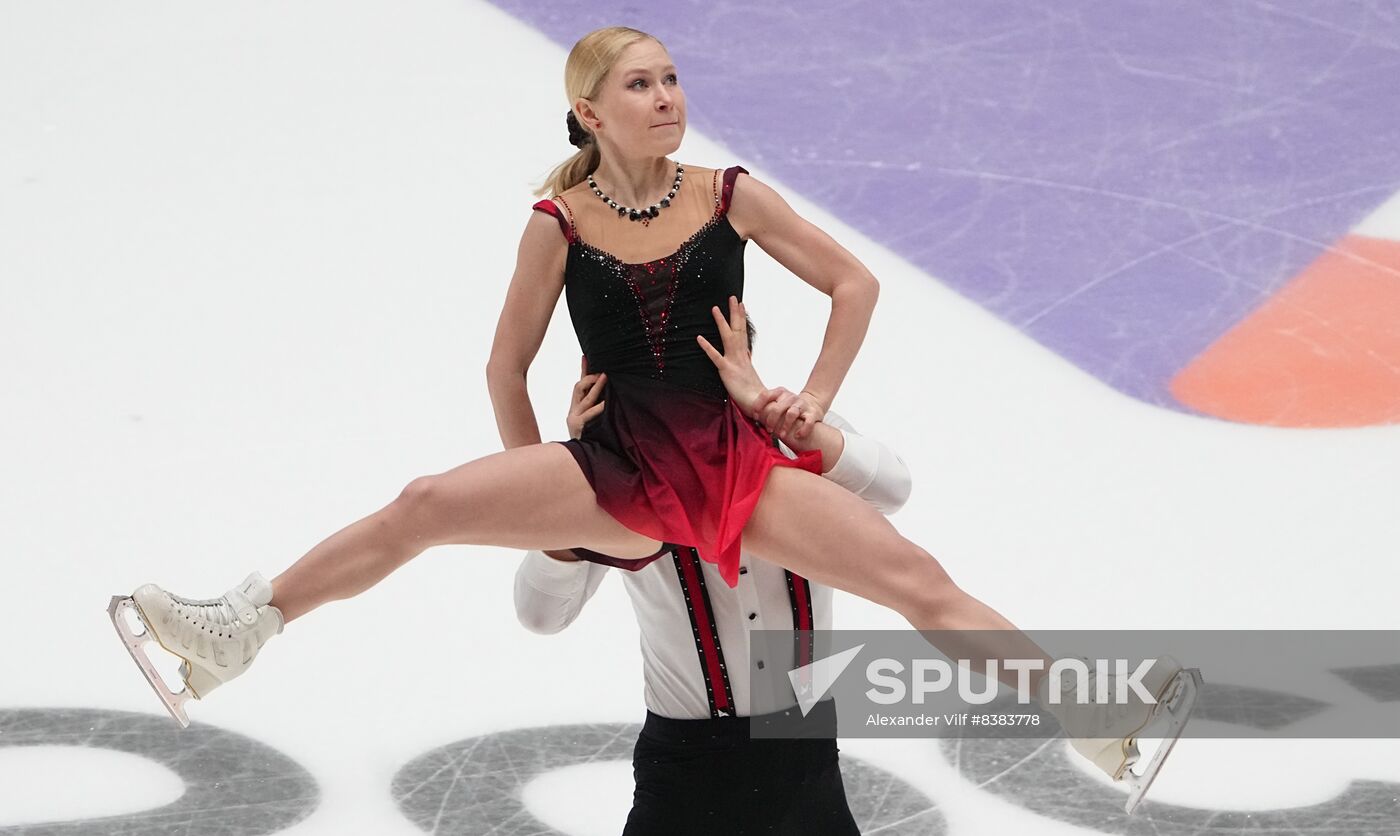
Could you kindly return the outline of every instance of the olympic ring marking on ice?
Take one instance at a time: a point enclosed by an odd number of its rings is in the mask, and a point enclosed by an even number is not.
[[[0,826],[0,833],[32,836],[106,836],[118,832],[163,833],[217,832],[242,836],[259,836],[284,830],[308,817],[320,802],[320,790],[314,778],[302,766],[274,748],[243,735],[198,722],[182,730],[166,716],[93,708],[0,708],[0,748],[41,745],[104,748],[144,757],[171,770],[184,781],[185,793],[168,805],[127,814],[69,821]],[[229,810],[237,809],[238,822],[229,827]]]

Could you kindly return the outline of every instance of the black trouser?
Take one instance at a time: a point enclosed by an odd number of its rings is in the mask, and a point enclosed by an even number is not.
[[[818,703],[806,721],[823,735],[798,739],[751,737],[751,723],[760,724],[778,718],[790,719],[797,709],[773,715],[695,720],[668,719],[649,712],[634,749],[635,801],[622,836],[735,836],[739,834],[765,834],[769,836],[860,836],[847,803],[837,756],[834,704],[829,700]]]

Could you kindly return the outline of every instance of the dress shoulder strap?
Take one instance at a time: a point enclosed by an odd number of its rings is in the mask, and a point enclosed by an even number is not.
[[[552,215],[556,218],[567,241],[573,243],[576,237],[574,233],[572,219],[571,217],[566,218],[565,214],[554,200],[548,199],[542,199],[533,205],[532,209]]]
[[[731,201],[732,193],[735,181],[740,173],[748,174],[749,172],[741,166],[736,165],[725,169],[720,204],[720,214],[727,213]]]

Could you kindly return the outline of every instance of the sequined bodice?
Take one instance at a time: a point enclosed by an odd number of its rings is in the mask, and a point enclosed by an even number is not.
[[[573,326],[591,372],[641,375],[678,384],[720,398],[727,397],[716,369],[695,338],[698,333],[718,349],[722,344],[711,309],[717,305],[727,316],[729,295],[743,299],[743,240],[729,223],[727,209],[734,178],[743,169],[737,166],[725,171],[723,192],[713,215],[671,255],[643,263],[627,263],[579,238],[568,225],[561,224],[570,240],[565,269],[565,296]],[[558,215],[554,201],[540,201],[535,208]]]

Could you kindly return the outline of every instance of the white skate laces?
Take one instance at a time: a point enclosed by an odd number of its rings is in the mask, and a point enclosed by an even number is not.
[[[269,638],[282,632],[285,622],[279,609],[271,605],[272,586],[255,571],[243,583],[215,599],[195,599],[174,595],[153,584],[145,584],[128,597],[114,596],[108,610],[132,657],[173,716],[185,727],[189,723],[182,706],[189,698],[203,698],[214,689],[244,672]],[[153,640],[183,661],[178,670],[185,686],[178,694],[170,690],[145,654],[144,645]],[[128,609],[134,612],[146,631],[137,634],[122,613]]]
[[[230,590],[218,599],[191,599],[171,594],[167,595],[183,612],[184,617],[197,627],[220,637],[230,637],[235,630],[253,626],[259,617],[259,607],[269,604],[272,596],[271,586],[259,573],[253,573],[240,586]]]

